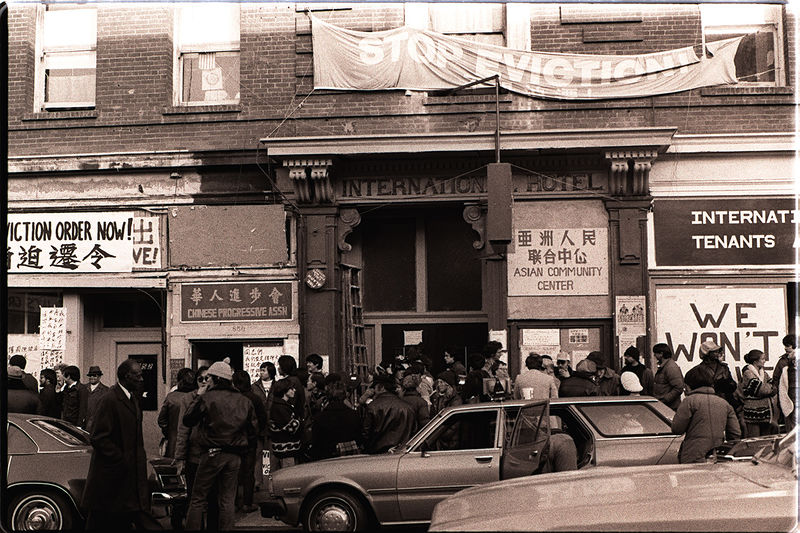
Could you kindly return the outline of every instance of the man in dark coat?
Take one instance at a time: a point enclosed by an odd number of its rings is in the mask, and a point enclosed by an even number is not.
[[[64,368],[63,373],[65,381],[65,387],[62,393],[62,413],[61,418],[77,426],[82,426],[85,422],[87,402],[87,396],[86,391],[80,381],[80,371],[77,366],[71,365]]]
[[[23,373],[21,368],[9,364],[7,367],[8,377],[7,381],[8,399],[8,412],[36,414],[41,414],[42,410],[42,406],[38,396],[36,393],[27,388],[23,380]]]
[[[361,428],[361,421],[355,410],[345,404],[346,386],[342,381],[333,382],[326,386],[326,391],[329,401],[318,416],[314,418],[312,425],[312,437],[311,456],[315,459],[323,459],[348,454],[355,454],[359,452],[362,441]]]
[[[178,436],[178,429],[181,416],[193,398],[192,392],[196,389],[195,374],[193,370],[189,368],[181,368],[176,375],[177,386],[176,390],[169,392],[165,398],[157,418],[157,422],[162,432],[163,437],[167,439],[166,450],[163,456],[172,458],[175,457],[175,452]]]
[[[664,343],[659,343],[653,346],[652,351],[658,362],[658,367],[654,376],[653,395],[655,397],[674,410],[677,410],[681,400],[681,396],[684,390],[684,378],[679,366],[672,358],[672,352],[668,345]]]
[[[412,407],[397,396],[395,392],[396,385],[392,376],[384,375],[375,375],[373,379],[374,395],[372,400],[366,407],[362,428],[362,432],[365,443],[365,449],[366,453],[376,454],[385,452],[394,446],[404,443],[416,432],[416,416]]]
[[[724,399],[737,411],[741,406],[741,402],[736,398],[734,394],[737,388],[737,382],[733,379],[729,368],[727,364],[723,362],[724,356],[724,352],[722,348],[713,341],[705,341],[700,346],[699,350],[702,361],[698,366],[704,367],[709,374],[713,377],[713,385],[715,393],[720,397]]]
[[[582,359],[576,366],[575,370],[570,377],[563,380],[559,388],[559,397],[568,397],[599,396],[599,389],[594,380],[597,370],[595,363],[588,359]]]
[[[39,398],[42,404],[42,415],[59,418],[61,413],[56,395],[55,386],[57,381],[56,372],[52,369],[47,368],[40,371],[40,379],[42,383],[42,387],[39,393]]]
[[[247,513],[253,512],[259,508],[253,504],[255,483],[255,467],[258,439],[267,423],[267,415],[264,404],[260,397],[261,393],[252,390],[249,373],[244,370],[236,370],[233,374],[232,383],[235,389],[250,400],[253,405],[258,425],[257,432],[248,436],[248,443],[247,452],[243,455],[239,473],[239,485],[243,491],[240,499],[237,495],[236,507]]]
[[[101,398],[110,389],[100,381],[102,372],[99,366],[90,366],[88,373],[87,371],[88,383],[85,388],[86,400],[85,418],[80,425],[91,433],[93,419]]]
[[[642,388],[641,394],[646,395],[652,395],[654,380],[654,376],[651,370],[640,362],[641,353],[635,346],[629,346],[624,353],[624,358],[625,364],[620,373],[621,374],[627,371],[631,372],[636,375]],[[620,393],[624,395],[630,394],[622,387],[620,387]]]
[[[24,371],[27,361],[23,355],[15,354],[9,360],[9,365],[19,367],[22,371],[22,381],[26,388],[34,393],[38,393],[38,386],[36,378],[32,375]]]
[[[150,497],[147,478],[146,456],[143,443],[142,416],[139,400],[143,386],[141,365],[133,359],[122,361],[117,370],[118,384],[111,387],[101,399],[96,411],[91,434],[92,456],[83,497],[83,505],[89,512],[86,528],[113,531],[147,528],[152,521],[150,514]]]

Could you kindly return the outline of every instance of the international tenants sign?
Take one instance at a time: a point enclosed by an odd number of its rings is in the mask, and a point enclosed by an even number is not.
[[[737,82],[734,59],[742,37],[706,43],[708,54],[700,56],[690,47],[640,55],[606,55],[530,52],[480,43],[431,31],[404,27],[378,32],[365,32],[349,30],[332,25],[312,16],[312,31],[314,78],[314,89],[369,90],[439,90],[457,87],[498,74],[501,87],[513,92],[536,97],[569,100],[584,100],[644,97]]]

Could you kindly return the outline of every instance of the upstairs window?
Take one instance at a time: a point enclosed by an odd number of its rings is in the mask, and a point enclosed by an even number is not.
[[[522,3],[405,3],[406,24],[417,29],[427,29],[480,43],[530,51],[530,5]]]
[[[49,4],[40,8],[38,22],[37,57],[35,111],[77,108],[95,107],[96,73],[97,10],[93,7],[64,4]]]
[[[705,43],[744,35],[735,57],[736,73],[739,85],[784,85],[783,60],[783,34],[781,5],[755,4],[701,4],[701,11]]]
[[[190,3],[176,7],[176,29],[175,33],[176,53],[176,78],[174,98],[176,105],[201,105],[234,104],[239,102],[240,62],[240,12],[238,4],[220,3]]]

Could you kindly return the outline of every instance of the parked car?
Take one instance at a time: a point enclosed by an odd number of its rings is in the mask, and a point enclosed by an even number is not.
[[[7,468],[7,489],[4,502],[7,507],[7,527],[12,530],[65,530],[82,527],[86,517],[80,504],[88,473],[92,450],[87,432],[63,420],[31,414],[9,413],[6,429],[8,447]],[[162,458],[154,458],[149,461],[148,470],[153,506],[168,506],[186,499],[185,479],[175,473],[175,468]]]
[[[306,530],[362,530],[375,522],[385,525],[429,523],[435,505],[448,496],[468,487],[531,474],[537,471],[550,436],[550,416],[558,416],[576,444],[578,466],[654,464],[675,463],[682,438],[672,433],[670,427],[673,411],[652,397],[621,397],[565,398],[548,401],[516,401],[470,404],[448,408],[437,415],[407,443],[385,454],[343,457],[281,469],[273,474],[271,496],[261,507],[261,516],[277,518],[295,527],[300,522]]]
[[[435,509],[429,531],[579,531],[789,531],[796,527],[798,510],[796,442],[797,430],[779,439],[765,439],[762,448],[748,461],[719,460],[693,464],[604,468],[558,473],[494,483],[465,490],[439,503]]]

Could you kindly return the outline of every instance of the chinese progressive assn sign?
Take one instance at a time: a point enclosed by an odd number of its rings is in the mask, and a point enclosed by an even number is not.
[[[181,285],[181,321],[186,322],[219,321],[243,321],[288,320],[292,319],[292,282],[242,282],[220,283],[187,283]]]

